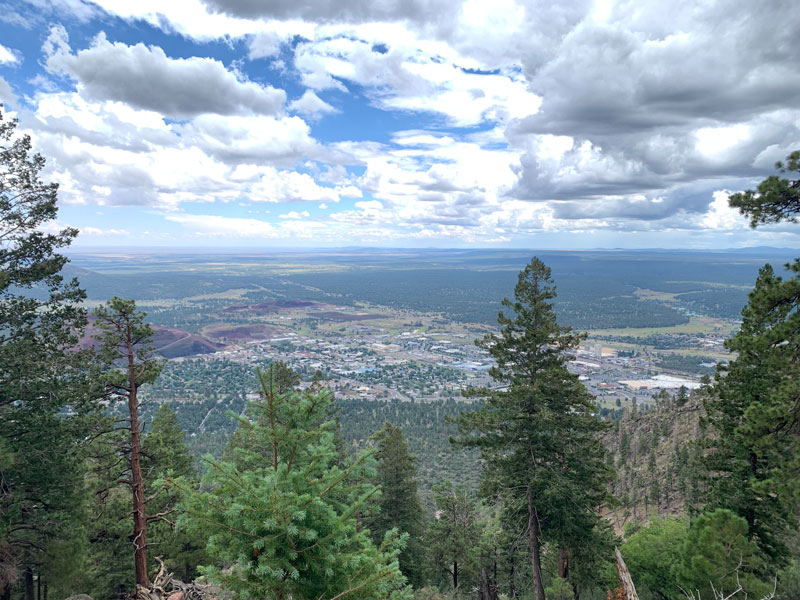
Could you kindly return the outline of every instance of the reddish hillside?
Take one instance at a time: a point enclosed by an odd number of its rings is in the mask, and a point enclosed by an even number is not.
[[[267,339],[279,335],[283,330],[274,326],[261,323],[251,323],[238,325],[218,324],[209,325],[203,328],[203,335],[213,339],[221,339],[241,341],[245,341]]]
[[[176,328],[154,325],[152,327],[154,333],[153,344],[157,353],[168,359],[216,352],[226,346],[223,344],[211,341],[201,336]],[[100,332],[93,324],[94,319],[92,318],[85,334],[78,343],[81,348],[89,348],[98,342],[93,336]]]

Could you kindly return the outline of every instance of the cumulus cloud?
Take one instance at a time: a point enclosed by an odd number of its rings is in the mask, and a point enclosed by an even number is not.
[[[800,146],[800,54],[788,0],[761,6],[739,0],[726,4],[681,0],[670,6],[651,0],[634,3],[585,0],[563,3],[540,0],[369,2],[218,0],[143,0],[139,2],[60,0],[61,4],[76,3],[199,41],[222,40],[239,59],[228,65],[208,57],[173,58],[157,46],[112,42],[100,33],[88,48],[72,49],[63,28],[54,28],[43,47],[51,82],[35,79],[34,111],[23,119],[53,163],[49,167],[67,202],[154,205],[170,210],[202,236],[241,227],[253,236],[318,236],[322,239],[422,239],[498,243],[544,232],[705,231],[748,232],[744,221],[726,208],[725,191],[749,187],[772,171],[773,163]],[[325,219],[315,219],[300,209],[276,208],[280,221],[270,224],[179,212],[185,202],[306,202],[329,207]],[[373,132],[356,120],[365,101],[387,117]],[[262,82],[291,79],[306,88],[287,105],[285,93]],[[341,110],[335,124],[354,118],[352,132],[315,121]],[[201,47],[185,43],[183,57]],[[336,205],[345,196],[359,202]]]
[[[705,213],[722,181],[759,179],[786,150],[800,144],[800,113],[786,108],[800,102],[800,49],[792,41],[794,28],[786,18],[790,5],[780,2],[760,8],[740,1],[735,6],[682,1],[677,6],[648,2],[638,4],[635,12],[626,4],[611,6],[601,14],[590,12],[568,32],[547,61],[522,59],[531,90],[543,97],[540,111],[508,125],[508,140],[524,151],[519,164],[519,180],[511,193],[517,197],[536,201],[565,200],[554,208],[555,214],[567,218],[619,217],[649,221],[681,214]],[[693,192],[687,195],[684,189],[690,182]]]
[[[337,109],[321,99],[315,94],[313,90],[306,90],[301,97],[291,102],[288,106],[290,110],[312,119],[319,119],[324,115],[339,112]]]
[[[86,227],[80,227],[80,235],[97,236],[110,236],[114,237],[119,236],[130,236],[130,232],[124,229],[111,228],[105,229],[90,226]]]
[[[37,146],[48,158],[48,176],[61,184],[60,199],[68,204],[152,205],[175,209],[185,202],[228,202],[246,199],[251,202],[338,202],[341,196],[358,196],[362,192],[351,185],[321,186],[311,176],[282,166],[313,151],[315,145],[304,122],[296,117],[225,117],[217,115],[203,115],[186,124],[168,123],[157,113],[135,109],[120,102],[93,102],[76,93],[40,93],[35,113],[26,113],[24,121]]]
[[[346,83],[366,87],[371,100],[382,109],[435,113],[444,116],[451,124],[459,126],[477,125],[485,120],[505,121],[513,117],[523,117],[537,111],[540,99],[528,91],[526,83],[519,72],[512,69],[501,72],[485,72],[480,70],[480,64],[434,45],[421,43],[414,37],[390,27],[383,29],[388,35],[378,35],[376,31],[344,32],[334,36],[302,43],[295,48],[295,64],[306,86],[316,90],[333,89],[347,91]]]
[[[345,3],[334,0],[279,0],[266,3],[258,0],[204,0],[212,10],[239,17],[253,18],[298,19],[319,22],[348,23],[357,22],[413,20],[420,21],[442,13],[444,9],[451,8],[452,4],[446,0],[392,0],[380,2],[369,0],[351,0]]]
[[[200,115],[187,124],[176,126],[175,129],[187,145],[195,146],[225,162],[240,163],[267,162],[290,166],[305,156],[312,155],[320,151],[310,132],[308,125],[300,117],[236,116]]]
[[[279,218],[284,219],[289,219],[298,220],[310,217],[310,213],[307,211],[298,212],[296,211],[289,211],[288,213],[279,215]]]
[[[284,91],[242,79],[217,60],[197,56],[186,59],[171,59],[159,46],[147,46],[141,43],[131,46],[117,42],[110,42],[103,33],[97,34],[90,47],[73,54],[69,48],[67,34],[63,27],[55,26],[43,47],[46,54],[46,67],[51,73],[67,75],[77,81],[79,90],[87,99],[121,101],[140,109],[156,111],[162,114],[178,118],[186,118],[207,113],[224,115],[245,114],[273,115],[280,112],[286,99]]]

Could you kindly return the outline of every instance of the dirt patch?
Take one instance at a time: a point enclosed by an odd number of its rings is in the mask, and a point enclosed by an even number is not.
[[[153,332],[153,343],[156,353],[168,359],[174,358],[213,353],[225,347],[222,343],[215,342],[198,335],[180,329],[155,325],[151,325]],[[96,319],[91,315],[85,334],[79,341],[78,347],[83,348],[97,347],[99,341],[93,336],[102,334],[102,332],[95,324]]]
[[[252,324],[233,325],[219,324],[207,326],[203,330],[204,335],[216,339],[221,339],[242,341],[246,341],[269,338],[278,334],[283,330],[266,324],[254,323]]]

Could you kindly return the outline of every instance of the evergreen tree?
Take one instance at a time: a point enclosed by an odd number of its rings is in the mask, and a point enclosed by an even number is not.
[[[262,389],[262,393],[267,400],[275,401],[279,396],[287,394],[296,388],[300,382],[300,378],[284,361],[273,361],[267,367],[261,378],[267,387]],[[233,433],[225,450],[224,457],[226,461],[234,462],[239,470],[246,470],[259,468],[260,457],[259,453],[241,452],[243,446],[254,443],[252,439],[247,439],[247,430],[240,428]],[[264,415],[257,404],[249,404],[244,413],[251,419],[263,419]],[[341,451],[342,441],[339,435],[338,420],[335,419],[336,405],[332,400],[330,404],[330,412],[328,416],[333,417],[336,424],[337,440],[336,438],[337,451]],[[321,387],[318,380],[316,383],[312,382],[311,391],[318,391]],[[246,464],[247,460],[254,460],[255,464]],[[263,452],[269,452],[268,448]]]
[[[377,444],[375,456],[377,463],[377,482],[381,490],[376,513],[371,517],[369,524],[375,542],[380,541],[388,530],[395,529],[408,535],[408,540],[405,548],[399,556],[400,569],[414,587],[420,587],[423,582],[422,570],[425,552],[421,540],[423,532],[424,514],[417,490],[417,478],[416,457],[409,452],[407,442],[400,428],[386,422],[380,431],[373,436]]]
[[[205,483],[214,491],[187,496],[184,515],[190,527],[207,535],[209,552],[218,565],[203,568],[211,580],[232,591],[236,598],[271,598],[277,600],[397,599],[411,597],[396,559],[403,546],[403,537],[390,530],[378,548],[370,540],[368,531],[358,526],[356,515],[379,488],[366,482],[374,473],[374,461],[366,452],[345,461],[342,467],[335,450],[334,436],[335,422],[329,418],[333,398],[329,391],[276,393],[275,372],[259,373],[262,400],[250,404],[248,418],[238,416],[241,444],[232,450],[240,460],[211,462]]]
[[[603,449],[595,436],[605,425],[594,417],[595,406],[592,397],[574,374],[567,370],[568,354],[585,337],[557,324],[551,301],[556,295],[549,269],[535,257],[519,276],[514,303],[506,298],[502,305],[513,310],[513,317],[499,313],[500,335],[490,334],[475,343],[490,353],[497,363],[489,372],[498,385],[498,390],[477,390],[472,393],[486,398],[480,410],[463,414],[458,421],[462,435],[459,444],[480,449],[485,463],[484,492],[499,492],[508,501],[508,509],[526,514],[533,587],[537,600],[544,600],[540,552],[543,541],[549,541],[569,554],[569,548],[592,543],[595,535],[603,527],[596,510],[606,497],[606,484],[611,480],[612,472],[605,462]]]
[[[435,517],[428,527],[427,540],[433,566],[439,575],[444,575],[449,579],[454,591],[466,589],[476,581],[478,542],[480,537],[477,527],[477,512],[474,502],[464,489],[454,489],[449,481],[441,485],[434,487]]]
[[[119,481],[125,470],[126,458],[120,455],[119,449],[127,443],[129,436],[126,431],[112,431],[93,442],[87,449],[85,457],[89,472],[87,486],[93,491],[93,499],[89,508],[90,521],[87,531],[89,546],[89,556],[84,566],[87,576],[87,585],[79,591],[95,598],[105,598],[122,597],[135,586],[135,574],[131,567],[131,494],[129,486]]]
[[[759,184],[756,191],[749,190],[729,196],[729,203],[731,207],[739,209],[742,214],[750,217],[752,228],[764,224],[776,223],[785,220],[795,222],[800,212],[800,181],[774,175],[767,178]],[[781,173],[792,172],[800,172],[800,151],[794,151],[787,156],[786,163],[777,162],[775,166]]]
[[[167,404],[162,404],[156,412],[150,425],[150,431],[146,436],[142,444],[142,469],[145,480],[152,488],[152,483],[162,475],[168,472],[175,477],[185,477],[190,479],[196,476],[192,458],[186,445],[184,432],[178,424],[176,414]]]
[[[107,305],[100,305],[95,312],[97,326],[101,332],[97,337],[100,342],[99,354],[109,369],[105,373],[106,385],[111,397],[127,403],[128,416],[117,420],[118,429],[127,431],[129,435],[121,447],[122,452],[127,460],[127,475],[124,480],[131,488],[133,499],[133,537],[135,577],[137,587],[149,588],[147,565],[147,522],[157,519],[159,515],[148,516],[146,506],[149,500],[146,494],[141,462],[141,426],[139,418],[140,401],[139,390],[142,385],[153,382],[158,376],[164,363],[155,357],[152,341],[153,331],[149,324],[144,321],[146,314],[136,308],[135,302],[114,297]]]
[[[719,509],[699,515],[693,520],[687,534],[681,553],[681,561],[674,566],[683,589],[696,590],[700,598],[726,597],[741,585],[743,589],[743,597],[765,598],[773,586],[758,579],[755,573],[763,570],[756,544],[747,538],[747,523],[729,510]],[[714,594],[714,588],[720,595]]]
[[[74,350],[86,321],[81,303],[85,296],[75,279],[66,281],[61,273],[67,259],[56,251],[69,245],[78,232],[70,228],[46,234],[45,227],[54,223],[57,213],[57,184],[43,182],[39,175],[46,162],[40,154],[32,154],[31,138],[16,134],[17,120],[5,121],[0,107],[0,593],[5,593],[16,580],[20,569],[25,573],[26,594],[31,595],[35,570],[45,570],[53,558],[48,549],[67,542],[83,525],[77,521],[83,493],[80,446],[90,424],[83,416],[93,392],[84,355]],[[61,414],[66,405],[71,407],[69,418]]]
[[[797,529],[798,495],[796,480],[800,426],[800,383],[797,367],[800,356],[800,314],[797,309],[800,292],[800,279],[797,275],[784,281],[767,265],[761,269],[748,305],[742,310],[743,321],[739,332],[726,342],[726,347],[738,356],[726,367],[719,367],[714,393],[707,396],[704,401],[708,417],[706,422],[718,435],[708,443],[712,450],[701,460],[710,483],[706,499],[709,507],[729,508],[747,522],[748,534],[772,565],[784,565],[788,557],[786,541],[789,534]],[[800,260],[791,266],[794,273],[800,274]]]
[[[149,432],[142,443],[142,467],[146,496],[151,499],[148,505],[148,517],[152,521],[148,529],[148,544],[158,556],[164,559],[168,569],[185,581],[192,581],[196,573],[196,566],[206,561],[205,540],[196,534],[175,527],[175,510],[182,498],[178,488],[165,485],[165,478],[183,478],[186,485],[198,484],[192,458],[186,446],[184,432],[180,429],[175,412],[164,403],[154,415]],[[158,514],[161,518],[153,519]]]

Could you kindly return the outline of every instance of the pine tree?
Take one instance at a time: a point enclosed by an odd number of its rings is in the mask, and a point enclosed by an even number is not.
[[[146,496],[141,463],[141,426],[139,418],[140,401],[139,390],[142,385],[153,382],[159,375],[164,363],[155,356],[152,344],[153,329],[144,320],[146,314],[136,308],[135,302],[114,297],[107,305],[100,305],[95,311],[97,327],[102,331],[97,337],[100,342],[99,353],[108,368],[105,377],[110,397],[127,403],[128,416],[117,421],[119,429],[127,431],[129,435],[122,447],[123,454],[127,460],[128,472],[125,481],[131,488],[133,499],[133,542],[136,586],[147,589],[149,585],[147,566],[147,522],[157,519],[159,515],[148,515],[146,506],[149,500]]]
[[[366,481],[374,475],[374,461],[367,452],[341,462],[335,450],[335,422],[329,417],[333,399],[329,391],[275,393],[277,386],[273,371],[258,372],[262,398],[249,406],[248,417],[238,417],[241,444],[233,449],[236,461],[210,461],[205,483],[214,491],[187,496],[184,518],[191,528],[207,535],[209,552],[218,564],[202,569],[213,580],[243,599],[310,600],[315,599],[339,600],[396,599],[410,597],[410,591],[396,561],[405,537],[390,530],[377,548],[371,541],[368,530],[358,527],[356,515],[379,488]],[[232,566],[232,570],[222,570],[220,566]]]
[[[777,223],[784,220],[795,222],[800,212],[800,181],[773,175],[761,182],[756,191],[749,190],[729,196],[729,203],[731,207],[739,209],[742,214],[750,217],[752,228],[764,224]],[[794,172],[800,172],[800,151],[794,151],[787,156],[786,163],[778,161],[775,166],[781,173]]]
[[[178,424],[176,413],[163,403],[154,415],[149,432],[142,443],[142,467],[146,496],[151,498],[148,508],[148,518],[152,521],[148,529],[148,544],[153,547],[156,555],[164,559],[167,568],[185,581],[190,581],[194,578],[196,566],[206,561],[205,540],[197,535],[175,527],[176,508],[183,497],[178,488],[166,484],[165,479],[183,478],[184,485],[199,484],[192,458],[185,443],[185,436]],[[157,515],[162,515],[160,519],[152,519]]]
[[[477,528],[477,513],[474,501],[469,496],[465,490],[453,488],[452,484],[448,481],[441,485],[434,487],[434,498],[436,509],[434,520],[430,523],[426,537],[433,565],[440,575],[446,575],[450,582],[454,591],[465,589],[476,581],[476,572],[479,535]]]
[[[376,543],[381,540],[387,531],[394,529],[409,535],[405,550],[399,556],[400,569],[414,587],[420,587],[423,582],[422,568],[425,556],[422,540],[424,514],[417,490],[417,478],[416,457],[409,452],[407,442],[400,428],[387,422],[373,437],[378,446],[375,455],[377,462],[377,482],[381,489],[377,510],[370,520],[369,525]]]
[[[480,449],[485,463],[484,492],[503,492],[499,496],[507,499],[509,509],[526,515],[533,587],[537,600],[545,600],[540,556],[542,541],[549,541],[569,554],[569,548],[587,544],[603,526],[595,510],[606,498],[606,484],[611,480],[612,472],[605,462],[603,449],[594,434],[605,427],[596,417],[593,397],[567,368],[568,354],[585,337],[557,324],[551,301],[556,295],[549,269],[535,257],[519,276],[514,303],[506,298],[502,305],[513,310],[513,317],[499,313],[500,335],[488,335],[476,343],[490,353],[497,363],[489,372],[500,389],[472,392],[485,397],[484,405],[477,411],[465,413],[458,420],[462,435],[459,444]]]
[[[78,231],[69,227],[53,233],[45,233],[57,216],[57,184],[44,182],[39,178],[46,161],[40,154],[33,154],[30,137],[16,134],[17,120],[5,121],[0,104],[0,483],[0,593],[4,593],[22,571],[26,572],[26,593],[30,595],[36,569],[45,570],[52,557],[47,549],[66,542],[80,530],[79,508],[82,504],[82,462],[76,459],[91,422],[84,415],[93,392],[84,353],[72,352],[87,321],[81,303],[85,296],[75,279],[64,280],[62,269],[68,260],[56,251],[69,245]],[[69,405],[69,417],[63,414]]]
[[[731,509],[748,523],[748,538],[754,540],[772,565],[784,565],[788,556],[786,541],[789,532],[796,531],[798,491],[796,484],[800,426],[800,383],[797,367],[800,356],[800,314],[797,309],[800,292],[800,276],[785,280],[775,275],[771,266],[767,265],[761,269],[748,305],[742,311],[743,321],[739,332],[726,342],[726,347],[737,354],[737,358],[719,369],[714,392],[704,399],[708,424],[718,435],[708,443],[713,449],[701,460],[710,483],[706,500],[709,506]],[[790,267],[796,274],[800,274],[800,260]]]
[[[747,538],[748,527],[745,520],[726,509],[717,509],[703,514],[693,519],[681,551],[681,561],[673,566],[683,589],[697,590],[699,598],[726,597],[740,586],[744,589],[741,597],[767,598],[772,586],[759,579],[755,573],[764,571],[756,544]],[[768,569],[774,569],[775,565],[770,565]]]

